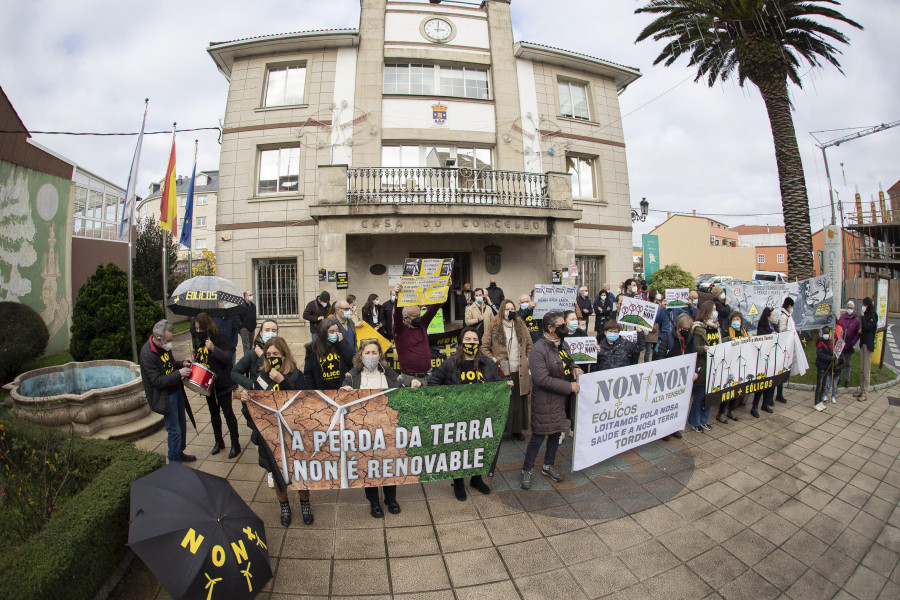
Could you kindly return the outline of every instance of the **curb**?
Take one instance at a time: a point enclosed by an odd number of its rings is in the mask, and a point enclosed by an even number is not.
[[[900,384],[900,371],[886,364],[883,367],[893,372],[898,376],[892,381],[870,386],[871,390],[877,391],[889,388]],[[816,385],[795,383],[788,382],[785,385],[788,389],[792,389],[804,391],[815,391]],[[853,390],[857,390],[859,386],[855,386],[851,387],[838,389],[838,395],[849,394]]]

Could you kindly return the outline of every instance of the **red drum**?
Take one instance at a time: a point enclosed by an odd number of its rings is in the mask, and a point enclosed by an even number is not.
[[[183,385],[203,396],[210,396],[213,387],[215,382],[215,374],[206,367],[198,363],[192,363],[191,368],[191,373],[189,378]]]

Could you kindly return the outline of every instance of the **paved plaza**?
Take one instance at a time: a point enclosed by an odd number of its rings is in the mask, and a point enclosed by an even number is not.
[[[234,460],[208,455],[213,443],[205,401],[190,393],[199,432],[189,437],[187,452],[198,456],[197,468],[226,478],[265,522],[274,575],[259,598],[420,598],[426,600],[582,598],[753,599],[900,598],[900,427],[900,408],[889,405],[887,396],[900,393],[900,387],[869,393],[868,403],[856,402],[846,389],[822,414],[812,410],[812,392],[787,390],[788,405],[776,404],[775,413],[755,420],[742,407],[738,423],[718,424],[705,434],[686,432],[683,440],[651,443],[579,473],[571,473],[571,439],[562,446],[557,463],[568,480],[556,485],[536,473],[532,491],[519,490],[518,479],[525,442],[504,441],[490,496],[471,490],[467,502],[455,500],[449,481],[398,487],[401,514],[373,520],[361,490],[312,492],[315,525],[303,526],[296,493],[290,492],[294,521],[288,530],[280,525],[277,503],[252,446]],[[145,600],[170,597],[136,558],[111,597]],[[136,445],[165,454],[165,431],[159,431]],[[186,340],[179,335],[175,356],[185,356]],[[240,418],[243,444],[250,438]]]

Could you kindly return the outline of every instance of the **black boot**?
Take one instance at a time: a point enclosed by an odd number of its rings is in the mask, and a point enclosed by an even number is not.
[[[721,423],[726,424],[727,424],[728,421],[723,412],[721,412],[721,411],[717,413],[716,420]]]
[[[308,501],[300,500],[302,516],[305,525],[309,525],[313,524],[314,520],[314,515],[313,515],[310,502]]]
[[[241,453],[241,447],[238,441],[233,441],[232,444],[231,449],[228,455],[228,459],[233,459]]]
[[[283,502],[279,502],[280,506],[281,520],[281,524],[285,527],[289,527],[291,523],[291,514],[290,503],[287,501]]]
[[[489,486],[484,482],[482,476],[473,476],[470,480],[471,487],[477,490],[483,494],[490,494],[491,490]]]
[[[454,493],[457,500],[461,501],[465,501],[467,498],[467,493],[465,487],[464,478],[453,479],[452,485],[454,489]]]
[[[727,413],[727,418],[733,421],[739,421],[739,417],[738,419],[734,414],[732,410],[729,410]]]
[[[211,452],[211,455],[216,455],[222,450],[226,447],[223,440],[217,440]]]

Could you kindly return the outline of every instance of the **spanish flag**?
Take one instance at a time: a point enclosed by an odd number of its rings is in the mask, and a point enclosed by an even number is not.
[[[177,218],[176,209],[177,205],[176,192],[176,158],[175,141],[173,135],[173,141],[169,159],[161,197],[160,226],[161,228],[170,232],[174,238],[177,233]]]

